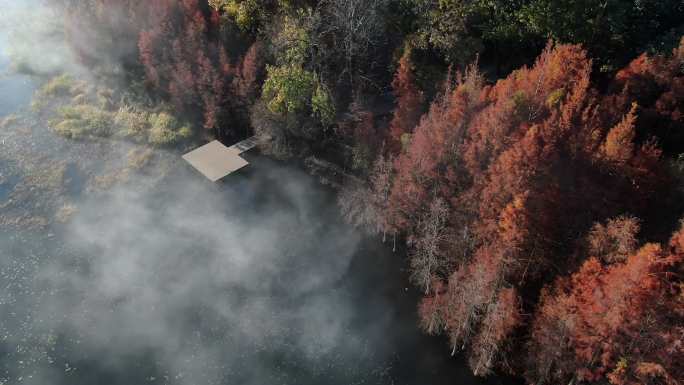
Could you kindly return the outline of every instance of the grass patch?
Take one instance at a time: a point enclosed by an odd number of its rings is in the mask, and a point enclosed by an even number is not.
[[[47,165],[43,168],[37,168],[29,173],[26,181],[28,185],[49,191],[56,191],[60,190],[64,187],[66,168],[65,164],[57,164]]]

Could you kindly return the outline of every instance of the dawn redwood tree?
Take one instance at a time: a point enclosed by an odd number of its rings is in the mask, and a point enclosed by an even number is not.
[[[409,242],[415,239],[431,199],[442,198],[450,207],[444,227],[448,233],[447,241],[440,244],[439,255],[451,256],[446,263],[452,270],[431,277],[430,290],[420,307],[423,328],[432,333],[447,333],[453,351],[466,350],[473,370],[482,376],[497,369],[520,370],[507,358],[521,348],[517,335],[530,326],[527,319],[517,315],[531,313],[535,307],[535,294],[550,275],[576,268],[585,257],[576,251],[578,235],[587,234],[593,223],[628,212],[642,213],[650,206],[658,186],[660,150],[650,141],[639,142],[633,133],[639,110],[632,108],[609,121],[603,119],[599,96],[590,86],[591,62],[580,46],[550,44],[532,67],[524,67],[489,87],[465,75],[443,96],[436,99],[417,127],[405,152],[397,158],[389,211]],[[636,232],[633,223],[610,224],[610,231],[602,235],[605,258],[617,259],[629,249],[629,242]],[[464,232],[472,235],[470,244],[456,242]],[[601,200],[586,199],[600,195]],[[505,323],[499,314],[507,314]],[[610,242],[623,242],[616,247]]]
[[[684,269],[684,229],[680,229],[672,237],[668,245],[646,244],[623,261],[604,266],[597,258],[591,258],[584,263],[579,271],[568,278],[559,278],[552,287],[545,289],[542,294],[541,304],[536,313],[530,342],[527,378],[532,383],[567,383],[572,381],[607,382],[617,385],[652,383],[677,384],[684,376],[684,350],[682,346],[684,335],[684,296],[682,276]]]
[[[635,103],[626,116],[614,127],[609,131],[601,148],[602,155],[610,162],[614,162],[618,164],[622,164],[627,161],[632,157],[634,149],[635,130],[636,110],[637,107]]]
[[[638,218],[627,216],[622,216],[608,220],[606,224],[597,223],[593,226],[586,239],[589,255],[598,259],[605,263],[611,263],[620,261],[624,261],[627,257],[635,252],[638,244],[637,235],[640,229],[640,224]]]
[[[475,375],[485,375],[491,373],[495,363],[500,366],[509,360],[507,353],[511,344],[509,337],[515,329],[522,324],[522,310],[519,297],[515,288],[504,288],[498,292],[498,297],[486,310],[482,324],[482,328],[473,343],[473,353],[469,358],[469,363]],[[506,363],[505,368],[510,368],[514,365]]]
[[[406,149],[399,154],[394,162],[396,175],[390,198],[390,213],[395,224],[410,237],[423,212],[427,211],[428,206],[432,199],[440,197],[448,204],[452,205],[452,200],[464,187],[463,176],[458,148],[464,137],[465,131],[472,112],[479,104],[479,97],[483,79],[475,68],[471,66],[464,76],[458,78],[452,87],[449,79],[444,91],[432,104],[429,111],[422,118],[406,145]]]
[[[637,102],[639,118],[635,121],[635,133],[641,140],[656,136],[666,155],[676,156],[684,151],[684,73],[682,69],[684,65],[684,36],[678,47],[674,49],[670,55],[652,55],[642,54],[623,69],[618,72],[612,82],[601,106],[604,120],[611,124],[616,124],[615,117],[625,113],[630,110],[632,103]]]
[[[262,72],[264,68],[263,59],[262,44],[257,41],[251,45],[244,56],[239,61],[237,73],[233,81],[234,94],[246,103],[252,103],[256,98],[258,94],[258,82],[263,76]],[[229,59],[221,59],[227,69],[223,72],[229,75],[231,72]],[[220,52],[224,53],[225,49]]]
[[[383,235],[383,243],[388,233],[392,233],[394,245],[394,249],[396,249],[396,241],[397,227],[392,223],[392,218],[389,214],[390,196],[393,178],[394,177],[393,158],[391,155],[386,157],[382,154],[375,160],[370,177],[370,187],[372,195],[372,201],[378,209],[377,223],[378,229]]]
[[[248,106],[254,101],[263,66],[260,44],[255,42],[242,58],[233,63],[223,41],[218,40],[220,24],[217,11],[209,9],[197,0],[184,0],[180,2],[168,0],[156,0],[146,3],[148,18],[139,38],[138,46],[148,85],[172,102],[179,111],[198,115],[202,117],[204,128],[214,133],[237,136],[240,129],[246,126]],[[220,128],[226,125],[232,126],[230,131],[221,132]]]
[[[484,376],[496,370],[521,373],[520,361],[509,357],[524,354],[523,347],[530,328],[530,316],[536,308],[539,290],[553,277],[578,269],[589,255],[608,263],[620,263],[635,251],[640,222],[625,212],[644,217],[653,211],[656,196],[669,195],[659,146],[649,135],[639,131],[641,115],[649,112],[629,98],[627,93],[602,95],[590,85],[592,62],[580,46],[549,44],[532,67],[524,67],[491,86],[486,86],[474,66],[450,81],[403,143],[384,182],[386,200],[381,207],[369,188],[365,197],[375,205],[374,216],[384,216],[385,226],[403,234],[408,242],[412,277],[427,293],[419,308],[422,326],[428,333],[447,333],[452,351],[467,350],[472,371]],[[437,216],[430,202],[440,202]],[[554,346],[563,346],[561,332]],[[673,70],[668,75],[676,79],[679,73]],[[665,63],[675,59],[658,59]],[[653,371],[658,367],[643,366]]]
[[[422,106],[424,98],[422,92],[416,87],[411,60],[411,49],[406,49],[399,62],[399,64],[392,83],[392,87],[396,101],[396,105],[389,129],[390,135],[388,146],[390,151],[396,154],[401,151],[403,147],[403,143],[412,132],[419,120],[422,113]]]
[[[139,42],[141,58],[150,86],[168,95],[175,106],[181,110],[192,112],[197,109],[202,113],[205,129],[215,129],[224,104],[225,76],[221,70],[219,48],[215,42],[210,42],[208,38],[209,21],[196,0],[185,0],[181,2],[158,0],[150,2],[151,12],[150,26],[141,32]]]

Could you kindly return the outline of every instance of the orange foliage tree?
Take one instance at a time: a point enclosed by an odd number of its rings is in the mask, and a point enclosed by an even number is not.
[[[422,112],[423,96],[422,92],[416,86],[412,67],[410,50],[407,49],[400,59],[398,68],[392,82],[392,88],[397,101],[393,116],[390,125],[390,135],[388,143],[388,149],[397,152],[402,149],[402,138],[406,138],[405,134],[411,134],[420,117]]]
[[[684,270],[684,227],[674,234],[667,246],[647,244],[623,261],[604,266],[597,258],[591,258],[583,264],[580,270],[569,278],[559,278],[552,288],[542,291],[541,304],[536,312],[529,349],[530,354],[527,378],[532,383],[568,383],[572,381],[609,382],[616,385],[653,383],[678,384],[684,376],[684,282],[681,275]]]
[[[661,183],[660,151],[654,141],[639,137],[636,132],[640,110],[631,104],[606,120],[605,99],[590,86],[591,63],[581,46],[549,44],[533,66],[520,69],[491,86],[486,86],[474,66],[447,85],[445,92],[436,98],[415,129],[410,141],[394,162],[394,173],[388,208],[384,213],[399,231],[404,232],[412,249],[412,270],[419,273],[421,285],[429,290],[420,307],[423,327],[431,333],[447,332],[453,350],[467,350],[473,370],[482,376],[497,368],[512,371],[521,370],[506,357],[523,346],[517,342],[530,326],[524,315],[535,310],[539,291],[549,276],[576,268],[584,258],[578,250],[579,235],[588,233],[593,223],[628,212],[640,215],[651,208]],[[444,202],[449,208],[444,220],[436,222],[441,228],[422,231],[434,202]],[[608,251],[615,260],[626,250]],[[435,259],[426,256],[439,256],[440,268],[433,269]],[[434,240],[437,233],[439,240],[436,249]]]
[[[151,9],[148,27],[141,31],[139,41],[141,59],[149,85],[168,95],[177,108],[188,111],[199,110],[203,115],[205,128],[210,129],[216,128],[226,102],[227,79],[235,74],[227,61],[228,56],[223,47],[208,38],[211,26],[209,17],[202,11],[197,0],[174,1],[156,0],[149,3]]]
[[[625,68],[618,72],[610,86],[609,91],[602,106],[606,120],[628,110],[633,102],[638,102],[640,117],[636,125],[636,134],[642,136],[655,136],[668,154],[676,156],[684,151],[684,69],[684,36],[679,45],[669,56],[658,55],[654,56],[643,54],[634,60]]]

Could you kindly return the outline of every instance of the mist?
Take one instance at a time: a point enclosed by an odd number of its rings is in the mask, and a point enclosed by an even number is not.
[[[65,29],[62,23],[63,15],[44,1],[40,0],[0,0],[0,43],[6,57],[10,58],[16,71],[29,74],[48,75],[65,71],[80,72],[84,71],[74,56],[65,40]]]
[[[3,232],[0,277],[2,283],[0,333],[0,381],[5,384],[159,383],[164,384],[280,384],[421,383],[417,379],[432,379],[432,383],[448,383],[450,378],[430,371],[433,366],[449,364],[444,345],[420,335],[416,327],[415,293],[404,286],[406,275],[400,270],[403,263],[377,240],[366,239],[339,219],[331,192],[320,187],[315,179],[296,169],[254,155],[248,170],[214,186],[182,162],[159,182],[150,186],[143,174],[108,192],[71,198],[79,210],[66,225],[55,224],[42,231]],[[413,360],[418,345],[426,357],[426,363]],[[448,373],[467,376],[454,366]]]
[[[355,317],[348,289],[338,287],[359,244],[359,235],[334,219],[325,209],[328,203],[313,182],[294,170],[255,167],[253,178],[233,181],[220,190],[187,173],[174,176],[161,187],[142,192],[134,188],[119,188],[78,205],[80,211],[62,231],[63,244],[50,244],[48,254],[40,256],[34,275],[22,278],[31,286],[26,295],[11,293],[3,302],[13,310],[4,314],[25,314],[18,321],[26,334],[8,331],[4,343],[14,345],[30,339],[41,357],[17,355],[17,360],[38,365],[35,383],[41,383],[41,366],[49,362],[56,339],[70,348],[63,347],[71,360],[99,362],[103,370],[131,371],[130,357],[152,355],[155,364],[150,377],[174,379],[173,383],[219,383],[226,379],[239,379],[241,383],[277,383],[278,373],[271,360],[296,367],[293,376],[331,366],[348,375],[366,372],[364,366],[374,360],[367,348],[369,336],[349,331]],[[365,351],[356,362],[339,362],[339,357]],[[21,368],[8,368],[12,379],[20,377]],[[17,261],[18,255],[5,255],[5,265]]]

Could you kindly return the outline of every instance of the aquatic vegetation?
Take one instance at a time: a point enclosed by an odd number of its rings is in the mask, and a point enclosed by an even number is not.
[[[154,151],[149,148],[134,148],[129,151],[127,155],[127,168],[134,170],[140,170],[149,164],[152,159],[154,155]]]
[[[49,125],[57,134],[70,139],[81,140],[103,138],[124,139],[139,143],[147,143],[157,146],[169,146],[191,138],[195,132],[189,123],[180,120],[170,113],[167,105],[146,106],[115,101],[118,96],[117,90],[84,82],[75,82],[69,74],[53,77],[35,93],[32,105],[34,111],[41,111],[49,117]],[[7,117],[0,124],[12,124],[12,117]]]
[[[187,139],[192,133],[188,125],[183,125],[174,117],[170,114],[165,112],[155,113],[150,115],[149,120],[151,127],[149,131],[149,142],[154,145],[169,145],[174,143],[180,139]]]
[[[45,84],[38,92],[39,95],[43,97],[50,97],[68,95],[72,93],[75,85],[73,78],[67,74],[64,74],[54,77]]]
[[[140,141],[145,140],[150,126],[150,116],[149,112],[142,110],[130,105],[122,105],[114,114],[113,121],[121,135],[136,141]]]
[[[61,107],[58,111],[59,117],[55,119],[51,120],[50,124],[58,134],[71,139],[82,139],[90,137],[107,137],[112,135],[111,114],[107,111],[102,110],[97,107],[90,105],[78,105],[76,106],[69,106]]]
[[[67,203],[58,209],[55,215],[55,220],[60,223],[65,223],[69,221],[78,211],[77,207],[73,204]]]

